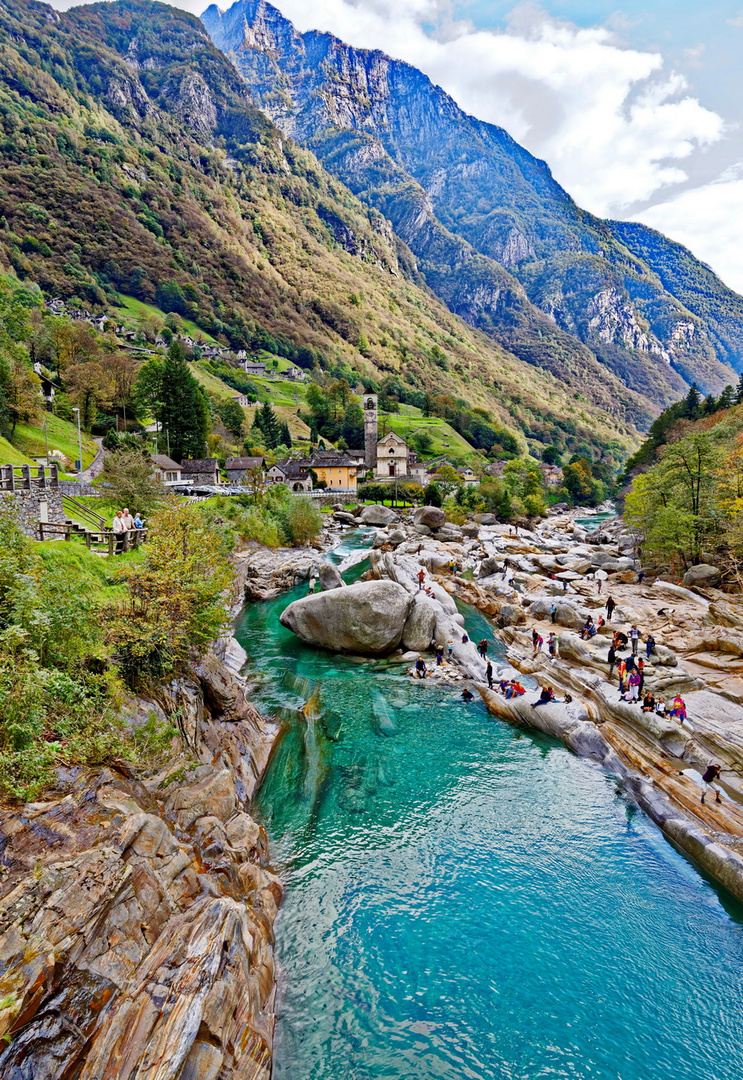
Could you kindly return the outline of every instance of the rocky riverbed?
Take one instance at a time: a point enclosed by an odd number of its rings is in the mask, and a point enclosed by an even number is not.
[[[281,618],[305,642],[336,651],[371,656],[394,653],[411,667],[420,655],[427,661],[429,679],[470,680],[493,713],[513,724],[537,728],[564,740],[575,752],[596,759],[619,777],[626,790],[675,842],[740,899],[743,894],[743,599],[717,591],[711,570],[687,576],[688,587],[639,570],[633,538],[616,518],[589,532],[575,520],[576,514],[550,517],[532,531],[499,525],[486,517],[458,526],[446,522],[441,511],[427,507],[401,516],[384,507],[366,507],[358,516],[339,511],[335,519],[344,524],[376,527],[367,580],[346,588],[328,572],[323,591],[292,603]],[[669,702],[682,693],[689,713],[684,724],[621,699],[615,678],[609,679],[608,650],[614,628],[627,633],[633,624],[657,642],[644,667],[645,688]],[[508,665],[494,664],[496,680],[528,672],[563,701],[534,709],[535,692],[509,701],[485,685],[485,664],[472,641],[463,641],[463,619],[452,600],[456,595],[489,615],[507,646]],[[722,765],[723,802],[701,804],[701,774],[712,761]],[[606,618],[605,602],[610,594],[616,604],[612,619],[586,642],[578,634],[587,619]],[[551,631],[556,633],[558,657],[531,646],[534,628],[545,641]],[[445,648],[444,665],[432,666],[436,646]]]

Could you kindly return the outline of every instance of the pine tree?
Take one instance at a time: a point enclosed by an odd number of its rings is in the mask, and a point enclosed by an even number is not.
[[[254,426],[258,426],[264,437],[264,444],[267,449],[273,449],[280,445],[282,441],[281,436],[281,426],[272,408],[271,404],[267,400],[256,413]]]
[[[208,429],[208,406],[204,393],[188,368],[183,347],[175,339],[171,344],[162,370],[161,421],[169,442],[171,457],[178,461],[188,458],[201,458],[205,454]]]
[[[694,420],[698,418],[700,414],[701,396],[696,384],[692,384],[684,401],[683,417],[690,420]]]
[[[736,390],[735,399],[735,404],[743,404],[743,373],[741,373]]]
[[[736,392],[732,385],[727,385],[721,393],[717,403],[718,409],[727,409],[733,406],[735,403]]]
[[[285,446],[290,450],[292,446],[292,439],[287,422],[282,422],[280,429],[280,444]]]

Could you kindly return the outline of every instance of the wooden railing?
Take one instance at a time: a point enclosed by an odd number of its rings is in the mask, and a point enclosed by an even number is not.
[[[106,519],[95,513],[87,506],[68,495],[62,494],[62,500],[63,508],[70,516],[79,520],[87,526],[91,526],[100,531],[106,531]]]
[[[45,489],[50,488],[55,490],[58,486],[58,468],[55,462],[48,466],[24,464],[19,466],[8,464],[0,466],[0,491],[30,491],[34,487]]]
[[[43,522],[39,522],[38,527],[40,541],[52,539],[61,535],[65,541],[69,541],[76,535],[82,536],[89,550],[102,546],[106,548],[109,556],[121,553],[138,548],[147,538],[147,529],[134,529],[121,533],[115,533],[110,529],[104,529],[97,532],[86,531],[82,533],[76,533],[73,525]]]

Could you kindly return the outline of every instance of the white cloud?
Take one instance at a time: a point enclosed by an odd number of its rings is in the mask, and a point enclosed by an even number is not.
[[[467,23],[451,22],[448,4],[430,0],[318,0],[311,6],[304,0],[278,0],[278,7],[301,29],[327,29],[354,45],[381,49],[422,69],[469,113],[502,126],[535,154],[546,159],[557,179],[586,208],[602,215],[618,215],[634,203],[648,199],[667,186],[688,179],[681,163],[703,147],[718,141],[725,131],[722,119],[689,94],[683,78],[665,70],[661,54],[622,47],[604,26],[585,29],[552,20],[536,6],[524,5],[515,10],[506,31],[475,30]],[[444,22],[446,29],[444,39],[423,29]]]
[[[743,162],[737,166],[727,170],[714,182],[683,192],[674,198],[650,207],[636,215],[636,219],[662,232],[691,249],[697,257],[709,263],[731,288],[743,294],[743,217],[740,210],[743,205]]]

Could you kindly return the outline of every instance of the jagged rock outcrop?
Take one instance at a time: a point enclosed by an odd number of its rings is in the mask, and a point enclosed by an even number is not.
[[[299,33],[267,0],[240,0],[224,13],[212,5],[202,17],[215,43],[231,53],[259,103],[282,129],[315,151],[346,185],[390,219],[397,233],[414,252],[426,281],[451,309],[526,359],[539,348],[541,363],[556,371],[560,349],[572,361],[564,366],[562,378],[584,380],[583,393],[593,394],[596,364],[633,389],[641,378],[647,394],[659,404],[677,400],[691,380],[715,390],[734,380],[728,363],[743,364],[743,336],[728,317],[724,343],[717,308],[711,325],[707,324],[708,306],[689,284],[695,262],[687,251],[680,300],[655,261],[651,268],[634,248],[634,232],[600,221],[580,210],[554,180],[544,162],[536,160],[501,129],[468,116],[421,72],[380,52],[353,48],[324,31]],[[706,270],[705,288],[723,309],[729,291]],[[678,252],[665,250],[668,262],[679,265]]]
[[[249,815],[249,801],[268,756],[275,732],[245,700],[244,688],[218,659],[209,655],[190,679],[176,681],[164,691],[160,704],[177,717],[185,740],[174,739],[172,757],[165,769],[137,779],[126,769],[81,770],[63,795],[3,813],[0,819],[0,1002],[0,1033],[11,1040],[0,1049],[0,1077],[16,1080],[59,1080],[72,1075],[89,1080],[132,1080],[136,1077],[226,1080],[268,1080],[271,1070],[274,986],[271,929],[281,895],[281,884],[269,869],[265,832]],[[161,707],[156,702],[139,704],[132,715]]]

